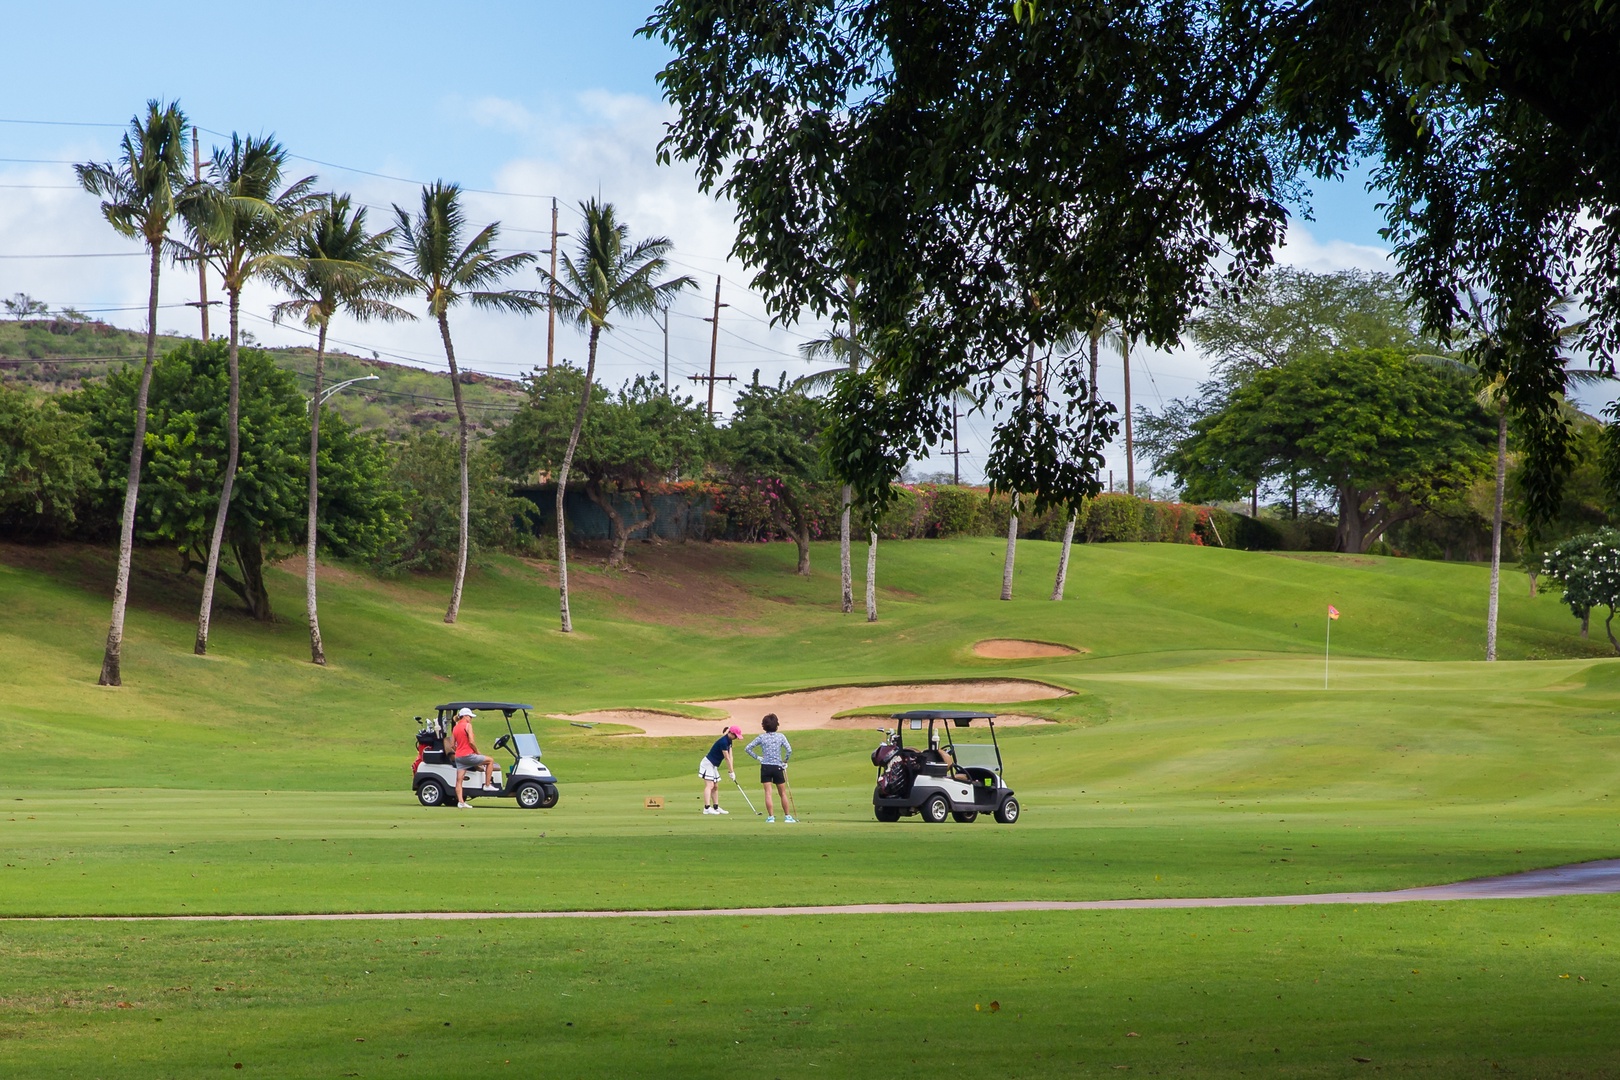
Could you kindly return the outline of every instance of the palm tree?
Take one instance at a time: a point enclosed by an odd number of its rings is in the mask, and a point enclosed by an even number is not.
[[[1109,331],[1105,316],[1099,313],[1093,320],[1084,337],[1089,353],[1087,392],[1090,398],[1086,423],[1085,444],[1089,449],[1096,405],[1099,359],[1099,347],[1105,340],[1119,348],[1125,358],[1127,394],[1127,417],[1129,408],[1128,387],[1128,360],[1129,340],[1123,334]],[[1073,539],[1080,510],[1078,504],[1071,509],[1066,522],[1054,588],[1050,599],[1057,602],[1063,599]],[[1127,423],[1127,450],[1128,460],[1132,449],[1129,440],[1129,427]],[[1060,344],[1066,347],[1076,340],[1071,338]],[[1128,468],[1128,482],[1131,475]],[[1010,582],[1004,587],[1010,589]]]
[[[567,480],[589,403],[601,332],[614,328],[609,319],[619,316],[649,315],[668,306],[682,289],[695,287],[696,281],[686,276],[653,283],[667,268],[666,255],[673,245],[667,238],[657,237],[630,243],[628,226],[618,221],[614,205],[591,199],[579,204],[585,222],[575,255],[563,254],[561,274],[555,277],[541,268],[541,280],[554,294],[555,310],[588,332],[588,356],[583,389],[557,480],[556,505],[561,630],[567,634],[572,631],[567,574],[564,498]]]
[[[422,189],[420,211],[414,216],[395,204],[397,253],[411,286],[423,295],[430,315],[436,319],[447,358],[458,420],[460,448],[460,489],[458,557],[451,600],[444,621],[454,625],[459,614],[469,547],[469,427],[448,319],[448,309],[464,301],[475,307],[528,314],[543,305],[542,293],[530,290],[492,288],[503,279],[535,261],[533,253],[496,254],[499,222],[488,224],[463,243],[468,228],[459,186],[438,181]]]
[[[284,250],[307,224],[316,207],[312,176],[283,185],[287,152],[274,138],[232,135],[229,147],[214,149],[207,178],[186,188],[181,207],[189,238],[188,255],[210,262],[222,279],[228,298],[229,326],[228,356],[227,461],[206,565],[194,652],[206,656],[214,588],[239,458],[240,442],[239,314],[242,289],[251,280],[292,264]]]
[[[148,395],[154,366],[161,257],[171,222],[176,214],[178,194],[186,183],[185,117],[176,101],[165,105],[149,99],[145,118],[134,116],[123,139],[119,163],[88,163],[75,166],[80,185],[89,193],[102,197],[101,211],[118,234],[146,243],[149,253],[149,293],[145,359],[137,393],[136,417],[122,517],[112,613],[99,680],[100,685],[121,686],[121,648],[132,561],[133,535],[148,413]]]
[[[1486,411],[1495,413],[1497,421],[1497,447],[1494,482],[1490,579],[1489,584],[1486,636],[1486,661],[1496,661],[1500,581],[1501,538],[1503,529],[1509,419],[1505,371],[1485,380],[1476,396],[1476,401]],[[1502,350],[1501,338],[1490,329],[1480,299],[1470,291],[1469,296],[1470,321],[1475,329],[1477,346],[1483,351]],[[1480,375],[1480,368],[1447,356],[1419,354],[1413,360]],[[1589,385],[1612,377],[1595,369],[1565,369],[1565,384]],[[1556,334],[1561,342],[1585,330],[1586,320],[1562,326]],[[1560,310],[1568,307],[1571,301],[1565,300],[1558,305]]]
[[[317,536],[319,425],[324,386],[324,354],[330,320],[340,309],[361,320],[396,321],[415,317],[387,300],[413,288],[389,261],[392,229],[370,235],[366,230],[366,208],[352,210],[349,196],[326,196],[308,229],[299,234],[292,248],[293,263],[273,270],[274,282],[293,298],[275,305],[272,312],[275,322],[296,315],[318,331],[313,393],[310,403],[310,434],[306,566],[306,602],[313,664],[325,665],[326,661],[317,615]]]
[[[794,385],[808,392],[829,390],[837,376],[843,372],[858,373],[872,355],[858,337],[857,314],[855,306],[856,280],[847,274],[845,278],[849,330],[847,334],[832,333],[825,337],[801,345],[801,352],[807,361],[828,360],[837,362],[840,366],[817,372],[794,381]],[[841,491],[840,543],[841,591],[841,611],[851,613],[853,609],[853,597],[850,536],[851,528],[852,485],[845,483]],[[869,621],[875,621],[875,595],[870,581],[875,569],[876,536],[874,531],[869,541],[868,606]]]

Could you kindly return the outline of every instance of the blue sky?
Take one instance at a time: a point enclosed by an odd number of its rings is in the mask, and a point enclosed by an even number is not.
[[[666,58],[662,45],[633,36],[653,9],[648,0],[599,0],[595,3],[288,2],[274,7],[67,2],[8,9],[8,57],[0,76],[0,120],[45,121],[37,124],[0,123],[0,255],[116,252],[129,248],[100,221],[93,199],[74,190],[68,162],[113,156],[119,128],[70,124],[124,124],[148,97],[177,98],[204,132],[205,153],[212,132],[274,133],[326,187],[351,192],[378,215],[415,197],[416,187],[368,173],[419,181],[443,178],[496,193],[471,198],[473,214],[503,223],[508,248],[544,248],[552,195],[561,198],[566,231],[575,201],[598,193],[617,204],[637,235],[666,234],[676,242],[677,269],[701,279],[703,290],[678,306],[669,337],[675,380],[708,366],[708,327],[701,322],[718,274],[724,276],[720,370],[746,379],[757,366],[767,378],[807,371],[795,347],[823,327],[770,328],[760,301],[746,292],[747,272],[725,258],[732,238],[729,210],[698,192],[687,170],[657,167],[652,156],[666,115],[654,77]],[[0,296],[23,290],[54,305],[102,309],[113,322],[137,326],[144,310],[145,266],[138,257],[75,260],[0,258]],[[1313,198],[1317,220],[1294,229],[1280,259],[1319,270],[1383,264],[1374,200],[1357,180],[1320,187]],[[510,377],[544,360],[544,322],[468,312],[454,327],[467,366]],[[333,336],[353,350],[440,368],[443,356],[431,326],[334,326]],[[603,377],[611,385],[662,368],[663,335],[649,325],[628,325],[603,348]],[[1196,354],[1142,352],[1137,403],[1150,405],[1191,391],[1204,372]],[[195,278],[169,274],[160,326],[189,328]],[[265,342],[299,341],[296,328],[270,326],[264,317],[273,296],[246,296],[247,326]],[[579,337],[560,333],[559,355],[582,361]],[[969,440],[981,462],[983,433],[974,429]]]

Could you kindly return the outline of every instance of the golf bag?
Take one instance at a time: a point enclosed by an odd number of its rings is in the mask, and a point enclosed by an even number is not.
[[[909,793],[913,782],[919,771],[918,752],[908,749],[900,750],[890,747],[892,753],[887,756],[887,763],[878,781],[878,793],[884,798],[900,798]]]

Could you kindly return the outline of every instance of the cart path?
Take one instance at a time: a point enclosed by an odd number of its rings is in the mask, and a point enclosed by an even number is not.
[[[3,917],[0,921],[70,922],[407,921],[459,921],[513,919],[671,918],[680,917],[876,914],[981,913],[1380,904],[1425,901],[1543,898],[1620,893],[1620,859],[1608,859],[1434,886],[1388,891],[1237,897],[1127,899],[1087,901],[1029,901],[898,903],[648,910],[613,910],[330,913],[304,914],[232,914],[196,915]]]

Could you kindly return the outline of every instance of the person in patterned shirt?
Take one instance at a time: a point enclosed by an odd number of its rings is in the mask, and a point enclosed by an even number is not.
[[[794,823],[793,806],[785,771],[792,751],[789,741],[778,731],[779,721],[775,714],[767,714],[762,720],[763,733],[752,740],[745,748],[746,753],[760,762],[760,772],[768,824],[775,821],[771,789],[774,784],[780,796],[785,823]]]

